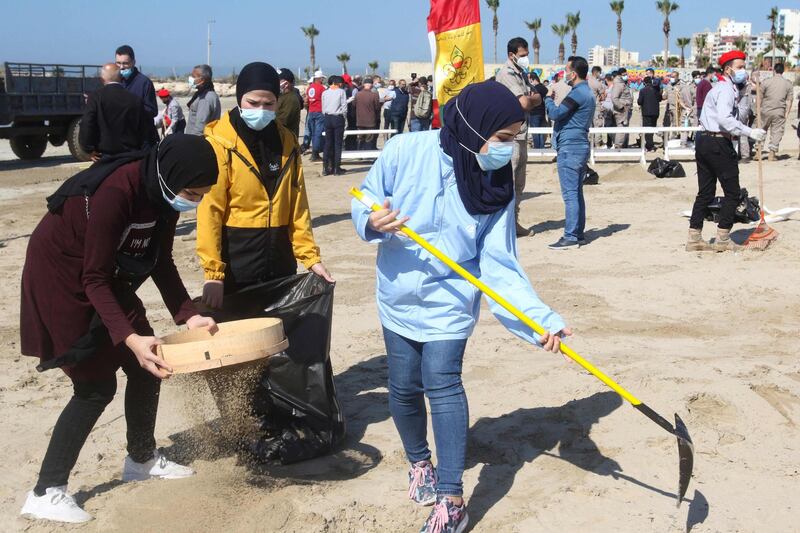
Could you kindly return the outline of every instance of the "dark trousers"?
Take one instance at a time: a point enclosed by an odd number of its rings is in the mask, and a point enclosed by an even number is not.
[[[656,127],[657,123],[658,115],[642,115],[642,127]],[[647,150],[651,150],[655,149],[655,147],[653,139],[654,135],[652,134],[644,134],[645,142],[645,147]]]
[[[324,150],[323,167],[331,171],[336,170],[340,168],[345,126],[345,118],[341,115],[334,115],[326,114],[324,118],[325,120],[325,134],[326,140]]]
[[[117,386],[115,372],[120,365],[115,366],[102,377],[95,373],[92,379],[86,380],[77,373],[72,374],[74,394],[59,417],[53,430],[34,491],[39,496],[44,495],[47,488],[66,485],[71,471],[88,436],[106,407],[114,397]],[[156,446],[154,434],[161,381],[141,367],[131,352],[121,365],[127,377],[125,396],[125,415],[127,426],[127,452],[134,461],[142,463],[151,459]],[[99,353],[92,359],[76,366],[101,364],[94,358],[111,358],[111,354]],[[124,346],[118,349],[128,350]]]
[[[396,129],[397,133],[392,135],[392,136],[403,133],[405,125],[407,114],[407,109],[401,114],[392,114],[390,118],[391,126],[392,129]]]
[[[529,118],[530,123],[530,127],[542,127],[545,123],[545,115],[537,115],[531,114]],[[540,149],[544,148],[544,140],[545,136],[542,134],[535,134],[532,136],[533,148],[536,149]]]
[[[358,150],[377,150],[377,134],[366,134],[364,135],[358,135]],[[358,126],[358,130],[371,130],[378,129],[378,126]]]
[[[348,135],[344,137],[344,150],[353,151],[358,149],[358,137],[355,135]],[[351,115],[353,116],[348,116],[346,130],[349,131],[353,130],[357,130],[355,114]]]
[[[607,110],[604,117],[604,127],[613,127],[616,125],[613,113]],[[614,134],[606,134],[606,147],[609,148],[613,145],[614,139]]]
[[[719,228],[730,230],[733,225],[736,207],[738,203],[740,191],[737,155],[730,140],[722,137],[711,136],[700,133],[697,138],[695,150],[696,154],[698,181],[698,193],[695,200],[690,221],[690,229],[702,229],[704,220],[708,212],[708,206],[714,200],[716,189],[716,181],[720,183],[724,196],[719,215]]]
[[[388,109],[383,109],[383,128],[381,129],[390,129],[391,125],[391,110],[390,108]]]

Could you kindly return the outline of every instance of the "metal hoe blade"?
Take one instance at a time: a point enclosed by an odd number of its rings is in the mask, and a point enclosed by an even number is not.
[[[677,439],[679,458],[679,485],[677,501],[677,506],[679,507],[687,491],[690,480],[692,475],[694,459],[694,446],[685,424],[676,412],[675,417],[675,423],[674,434]]]

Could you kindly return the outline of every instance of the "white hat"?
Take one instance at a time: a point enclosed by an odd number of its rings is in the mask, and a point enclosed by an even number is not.
[[[322,70],[316,70],[314,74],[314,78],[324,78],[324,74],[323,74]]]

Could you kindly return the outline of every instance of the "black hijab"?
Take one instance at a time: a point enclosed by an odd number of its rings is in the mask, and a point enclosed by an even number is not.
[[[513,123],[523,121],[525,116],[518,99],[506,87],[495,81],[490,80],[469,85],[456,97],[447,102],[442,111],[443,126],[440,132],[440,141],[443,151],[452,158],[459,195],[469,214],[491,214],[504,208],[514,197],[513,173],[511,163],[492,171],[482,171],[473,152],[479,152],[487,139],[498,130]]]
[[[214,186],[217,180],[218,170],[216,156],[212,147],[203,137],[181,134],[169,135],[155,147],[145,151],[131,152],[104,157],[85,170],[78,173],[65,181],[54,194],[47,198],[48,211],[53,212],[58,211],[67,198],[74,196],[92,196],[106,178],[123,165],[136,161],[141,161],[140,169],[143,187],[150,203],[161,213],[172,213],[172,207],[164,199],[158,177],[156,158],[161,175],[168,188],[175,193],[187,188]],[[165,191],[168,198],[174,198],[170,191]]]
[[[234,108],[229,114],[231,122],[237,134],[243,141],[253,157],[261,176],[262,181],[272,196],[276,179],[280,172],[282,152],[282,145],[277,124],[274,120],[262,130],[258,131],[249,128],[241,117],[239,108]],[[261,62],[253,62],[245,66],[241,71],[237,79],[236,90],[237,104],[241,106],[243,96],[248,92],[255,90],[266,90],[272,92],[277,98],[280,93],[280,82],[278,73],[271,65]]]

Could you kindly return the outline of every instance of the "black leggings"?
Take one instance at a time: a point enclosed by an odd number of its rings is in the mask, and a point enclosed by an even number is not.
[[[53,430],[49,445],[43,461],[34,493],[38,496],[44,495],[47,488],[66,485],[71,471],[88,436],[106,407],[114,397],[117,385],[115,375],[112,371],[108,378],[91,381],[82,381],[72,378],[74,394],[59,417]],[[160,388],[160,380],[139,366],[133,355],[121,366],[128,379],[125,394],[125,414],[127,426],[127,452],[134,461],[142,463],[152,458],[156,443],[154,433]]]

